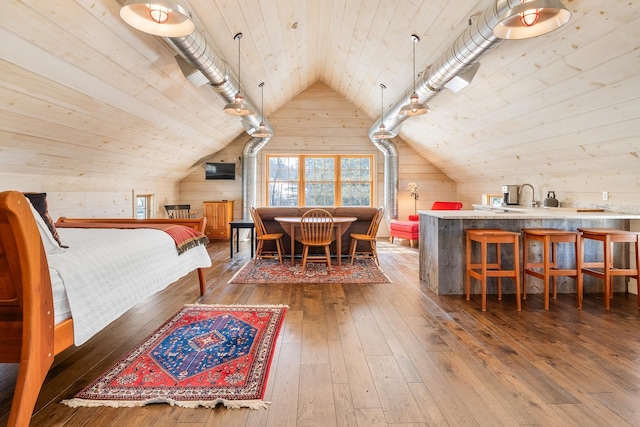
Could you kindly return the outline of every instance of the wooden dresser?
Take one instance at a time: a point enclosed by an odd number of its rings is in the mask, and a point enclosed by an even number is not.
[[[229,222],[233,220],[233,201],[224,201],[207,201],[203,202],[203,216],[207,218],[205,233],[209,239],[230,239],[230,229]]]

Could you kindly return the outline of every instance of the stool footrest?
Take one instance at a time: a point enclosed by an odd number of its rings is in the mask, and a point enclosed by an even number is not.
[[[560,276],[577,277],[577,270],[573,269],[559,269],[553,268],[549,270],[550,276]],[[544,271],[537,271],[529,268],[525,268],[523,273],[529,274],[540,279],[544,279]]]
[[[506,270],[501,269],[497,270],[487,270],[485,275],[488,277],[509,277],[513,278],[516,270]],[[468,274],[472,277],[476,278],[480,278],[484,275],[480,272],[469,270]]]
[[[488,270],[493,269],[499,269],[500,267],[500,265],[496,263],[488,263],[487,262],[486,267]],[[466,268],[471,269],[478,269],[482,268],[482,264],[480,263],[472,263]]]
[[[612,276],[621,276],[636,275],[638,270],[633,269],[619,268],[611,267],[609,270],[609,274]],[[595,270],[591,268],[586,268],[582,267],[582,272],[588,274],[602,278],[605,274],[604,270],[602,271]]]

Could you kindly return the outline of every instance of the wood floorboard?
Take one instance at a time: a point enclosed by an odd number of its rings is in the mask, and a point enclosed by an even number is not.
[[[371,374],[367,366],[366,357],[362,348],[355,324],[349,307],[341,307],[336,312],[337,320],[341,338],[345,362],[347,370],[347,375],[351,390],[353,404],[355,408],[364,408],[379,407],[380,403]]]
[[[39,397],[31,426],[169,426],[192,427],[242,426],[336,426],[343,427],[400,426],[640,426],[640,347],[638,299],[635,295],[616,294],[607,313],[604,309],[603,294],[586,294],[582,311],[576,308],[575,294],[560,294],[550,301],[550,311],[544,311],[541,294],[528,294],[518,313],[514,295],[505,295],[501,302],[493,295],[488,297],[486,313],[480,310],[480,295],[473,295],[470,302],[462,297],[421,292],[418,277],[418,251],[405,244],[380,241],[378,247],[382,267],[391,284],[283,284],[247,285],[227,283],[250,260],[248,242],[241,242],[241,251],[229,260],[228,243],[213,241],[208,247],[214,265],[206,273],[208,293],[199,297],[195,272],[137,305],[82,346],[70,348],[57,356]],[[285,304],[289,309],[277,343],[265,396],[269,409],[187,409],[160,404],[139,408],[71,408],[59,403],[80,390],[185,305],[196,301],[207,304]],[[15,363],[0,365],[0,425],[6,424],[17,371]]]
[[[417,402],[419,403],[420,409],[425,419],[425,423],[421,423],[420,425],[431,426],[441,426],[445,427],[450,425],[441,411],[430,393],[422,382],[410,382],[409,386]]]
[[[350,391],[349,384],[345,382],[336,382],[334,379],[333,384],[333,389],[335,402],[336,422],[336,427],[353,427],[357,426],[357,422]]]
[[[333,394],[333,390],[330,365],[328,364],[302,364],[300,371],[300,378],[298,402],[298,410],[296,423],[299,425],[320,425],[328,427],[336,426],[335,399]]]
[[[380,398],[380,404],[385,415],[385,420],[390,423],[417,423],[425,421],[424,417],[420,410],[417,402],[409,387],[395,358],[390,355],[368,355],[366,359]]]

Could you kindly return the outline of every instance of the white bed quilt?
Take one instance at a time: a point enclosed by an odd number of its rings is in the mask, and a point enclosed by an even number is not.
[[[211,267],[211,260],[204,245],[200,245],[178,256],[174,240],[163,231],[152,229],[90,229],[58,228],[62,242],[69,246],[64,253],[47,255],[49,267],[57,272],[62,279],[74,324],[74,343],[80,345],[136,304],[197,268]]]

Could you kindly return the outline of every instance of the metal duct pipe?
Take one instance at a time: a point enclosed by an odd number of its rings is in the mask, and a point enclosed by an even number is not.
[[[384,170],[383,174],[384,178],[383,188],[384,192],[385,208],[385,215],[388,220],[398,218],[397,205],[397,187],[398,189],[399,164],[397,148],[393,142],[389,140],[381,140],[375,139],[371,141],[384,155]]]
[[[243,149],[242,162],[242,179],[243,209],[242,214],[244,220],[250,220],[250,206],[256,206],[256,197],[257,177],[256,173],[257,169],[257,154],[268,142],[272,138],[268,138],[251,138],[245,145]]]
[[[482,57],[499,45],[503,40],[493,35],[493,28],[497,25],[499,17],[508,10],[520,4],[520,0],[496,0],[476,21],[474,25],[470,25],[455,41],[452,47],[432,65],[427,67],[416,82],[415,90],[419,97],[421,102],[425,102],[439,93],[447,82],[465,71]],[[393,156],[392,152],[396,151],[391,140],[376,140],[373,136],[383,121],[381,116],[369,130],[368,134],[373,144],[385,154],[385,209],[391,213],[395,212],[397,218],[397,194],[398,172],[397,159],[388,161],[386,156]],[[409,102],[413,87],[409,87],[388,111],[384,121],[387,130],[397,134],[402,124],[409,117],[399,114],[400,108]],[[387,173],[396,175],[387,178]],[[390,187],[395,181],[395,186],[392,190]]]
[[[234,101],[236,93],[240,91],[239,85],[231,78],[228,65],[212,52],[205,37],[199,31],[195,31],[186,37],[164,38],[166,42],[170,45],[191,65],[201,71],[209,81],[211,86],[227,104]],[[251,138],[245,145],[243,151],[242,173],[243,219],[248,220],[250,216],[250,207],[255,205],[257,185],[257,163],[256,158],[258,151],[272,138]],[[259,128],[260,120],[264,121],[265,127],[273,135],[273,128],[266,118],[254,114],[240,117],[242,124],[247,133],[251,134]],[[245,102],[252,111],[257,111],[250,100],[245,95]]]

